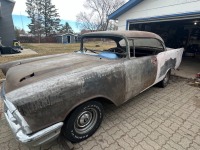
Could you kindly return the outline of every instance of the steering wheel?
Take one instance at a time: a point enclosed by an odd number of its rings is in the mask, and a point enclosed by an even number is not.
[[[90,51],[94,53],[97,53],[95,50],[89,49],[85,47],[84,46],[85,52]]]
[[[122,58],[126,56],[126,51],[123,49],[119,47],[114,47],[116,48],[111,48],[107,50],[116,54],[120,57]]]
[[[125,53],[125,50],[119,47],[114,47],[116,48],[111,48],[107,50],[111,52],[118,53],[118,54],[121,53]]]
[[[116,53],[124,53],[127,52],[123,49],[119,47],[117,47],[114,49],[118,52]]]

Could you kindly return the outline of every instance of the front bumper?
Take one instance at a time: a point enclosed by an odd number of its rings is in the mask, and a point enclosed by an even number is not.
[[[55,139],[59,136],[61,129],[63,125],[63,122],[58,123],[37,132],[29,135],[24,133],[25,131],[27,132],[31,132],[28,125],[24,119],[16,108],[6,97],[4,88],[5,82],[4,82],[1,89],[1,94],[4,104],[4,114],[8,123],[12,130],[17,140],[29,146],[33,146],[33,147],[41,145],[51,141]],[[16,114],[15,116],[12,114]],[[17,114],[17,118],[15,117]]]

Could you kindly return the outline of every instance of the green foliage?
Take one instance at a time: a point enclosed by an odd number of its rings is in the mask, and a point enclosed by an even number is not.
[[[58,30],[60,27],[60,22],[59,15],[56,8],[55,9],[55,5],[52,5],[51,0],[41,0],[42,4],[41,5],[42,10],[41,12],[43,19],[42,18],[42,23],[44,27],[43,27],[45,35],[48,36],[50,34],[55,34]]]
[[[72,28],[69,24],[70,23],[66,22],[65,23],[63,26],[62,24],[59,32],[62,33],[74,33],[73,29]]]
[[[27,0],[26,4],[27,8],[26,12],[27,12],[29,16],[28,16],[31,20],[31,22],[28,26],[30,30],[30,34],[31,33],[35,35],[37,32],[36,33],[38,22],[39,24],[39,20],[37,18],[39,11],[38,13],[39,9],[37,4],[36,6],[36,0]]]
[[[30,30],[30,33],[40,36],[42,35],[49,36],[50,34],[54,34],[59,30],[60,26],[60,20],[59,15],[56,8],[54,7],[56,6],[51,3],[51,0],[27,0],[26,4],[27,8],[26,12],[27,12],[29,16],[28,16],[31,20],[31,22],[28,26]]]

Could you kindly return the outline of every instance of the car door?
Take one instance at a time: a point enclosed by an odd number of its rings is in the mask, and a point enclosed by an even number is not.
[[[125,64],[125,68],[126,78],[125,76],[126,82],[126,93],[125,100],[129,100],[131,98],[135,96],[152,85],[155,81],[157,73],[157,68],[156,57],[154,56],[146,56],[148,57],[132,58],[129,60],[125,61],[124,66]]]
[[[157,67],[158,69],[157,63],[157,59],[156,55],[150,55],[152,56],[147,56],[139,57],[131,56],[130,59],[126,60],[124,63],[125,67],[126,79],[126,93],[125,100],[127,100],[135,96],[151,86],[152,85],[153,85],[156,79],[157,75]],[[129,40],[129,44],[130,43],[133,41]]]

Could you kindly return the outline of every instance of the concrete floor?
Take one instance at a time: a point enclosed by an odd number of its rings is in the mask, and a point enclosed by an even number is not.
[[[172,75],[180,76],[181,77],[194,79],[196,76],[196,74],[200,72],[200,58],[199,58],[183,57],[183,58],[182,62],[179,68],[177,69],[179,70],[172,71]]]

